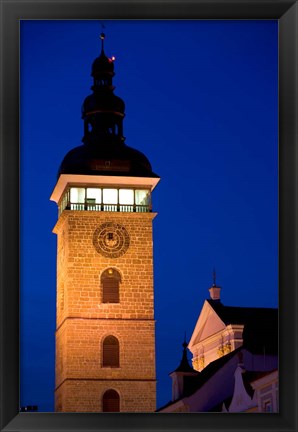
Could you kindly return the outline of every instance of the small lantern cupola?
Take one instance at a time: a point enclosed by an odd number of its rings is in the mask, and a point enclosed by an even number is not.
[[[123,129],[123,122],[125,107],[123,100],[112,93],[115,88],[112,81],[114,74],[114,63],[115,57],[108,58],[104,51],[104,44],[105,34],[101,33],[102,48],[100,56],[95,59],[92,65],[92,70],[91,75],[93,78],[93,86],[91,87],[93,93],[85,98],[82,108],[82,117],[84,121],[84,133],[83,142],[87,144],[95,145],[100,144],[118,145],[124,142]]]
[[[213,275],[213,283],[212,287],[209,288],[209,291],[211,299],[215,301],[220,301],[220,295],[221,287],[217,286],[216,283],[216,272],[214,268]]]

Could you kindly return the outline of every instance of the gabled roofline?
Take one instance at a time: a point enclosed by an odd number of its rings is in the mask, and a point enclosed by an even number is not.
[[[208,313],[211,309],[218,315],[218,314],[212,307],[208,300],[205,300],[200,314],[189,342],[188,347],[190,350],[195,344],[195,342],[198,336],[198,331],[200,327],[207,319],[208,317]],[[222,323],[225,328],[225,324],[222,320],[220,316],[218,316]]]

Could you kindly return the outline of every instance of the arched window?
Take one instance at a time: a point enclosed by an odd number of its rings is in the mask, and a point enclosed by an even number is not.
[[[104,339],[103,344],[103,349],[102,366],[105,367],[119,367],[119,342],[117,338],[113,336],[108,336]]]
[[[101,278],[102,290],[103,293],[102,298],[102,302],[105,303],[119,303],[119,285],[121,281],[121,277],[120,274],[114,269],[110,268],[106,270],[102,274]]]
[[[105,392],[103,396],[102,403],[102,411],[105,412],[120,412],[120,398],[118,392],[112,389],[110,389]]]

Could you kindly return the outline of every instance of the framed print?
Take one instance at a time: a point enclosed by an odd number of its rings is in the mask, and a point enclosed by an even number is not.
[[[170,3],[163,9],[157,4],[123,2],[116,11],[114,3],[90,2],[41,2],[33,9],[29,3],[11,4],[4,1],[2,7],[3,96],[2,101],[2,147],[1,329],[1,426],[2,430],[40,429],[159,430],[218,429],[293,430],[297,427],[294,406],[297,384],[293,379],[297,359],[292,351],[298,340],[295,333],[296,281],[295,155],[296,143],[296,59],[297,3],[241,3],[234,7],[223,3]]]

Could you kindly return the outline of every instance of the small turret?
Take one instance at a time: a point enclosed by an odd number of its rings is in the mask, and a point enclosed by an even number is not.
[[[172,400],[174,401],[180,398],[186,394],[189,388],[192,383],[192,379],[190,377],[194,377],[198,376],[199,372],[195,371],[190,365],[188,361],[187,354],[187,347],[188,345],[185,339],[182,345],[183,347],[183,353],[181,361],[178,367],[174,371],[169,374],[172,379]]]

